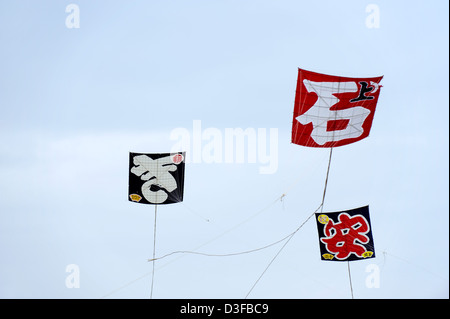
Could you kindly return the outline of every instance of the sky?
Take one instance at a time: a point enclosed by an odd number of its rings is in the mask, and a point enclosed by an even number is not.
[[[298,67],[322,73],[354,77],[385,76],[370,135],[362,141],[333,149],[323,212],[332,212],[369,205],[376,258],[350,262],[354,298],[377,299],[449,298],[449,121],[449,10],[447,1],[199,1],[60,1],[0,1],[0,298],[63,299],[133,298],[145,299],[224,298],[351,299],[347,263],[321,262],[316,222],[308,218],[321,204],[330,150],[303,147],[290,142]],[[166,153],[182,146],[191,158],[186,167],[183,203],[157,206],[156,239],[154,243],[154,206],[133,203],[127,200],[129,152]],[[244,160],[225,160],[236,148],[217,150],[231,128],[257,132],[257,144],[245,143]],[[226,255],[260,248],[283,239],[306,221],[300,230],[292,237],[254,287],[255,283],[286,241],[252,253],[223,257],[188,254],[175,254],[156,261],[151,293],[153,245],[156,258],[179,250]],[[212,131],[218,138],[215,145],[207,138]],[[178,132],[187,132],[182,144]]]

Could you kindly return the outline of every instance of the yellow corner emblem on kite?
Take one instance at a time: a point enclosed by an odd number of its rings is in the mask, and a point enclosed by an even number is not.
[[[322,224],[327,224],[329,220],[329,217],[327,215],[323,214],[322,214],[318,216],[318,221]]]
[[[327,254],[324,254],[322,255],[324,259],[327,259],[332,260],[334,257],[334,255],[326,253]]]
[[[363,253],[362,256],[363,258],[367,258],[372,256],[373,254],[373,252],[369,251],[367,251]]]
[[[136,194],[131,194],[129,195],[131,200],[135,202],[139,202],[142,198],[140,195]]]

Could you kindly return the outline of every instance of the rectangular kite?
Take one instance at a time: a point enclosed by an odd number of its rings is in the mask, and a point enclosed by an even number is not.
[[[292,136],[291,141],[295,144],[311,147],[335,147],[349,144],[361,140],[369,135],[381,86],[380,82],[384,76],[365,78],[355,78],[327,75],[299,69],[293,116]]]
[[[345,211],[326,213],[316,213],[315,215],[318,229],[321,255],[321,260],[338,261],[349,261],[373,258],[375,257],[375,253],[369,214],[369,206],[365,206],[358,208]]]
[[[128,197],[129,201],[145,204],[169,204],[183,201],[184,178],[185,164],[185,152],[152,154],[133,153],[129,153],[129,184]]]

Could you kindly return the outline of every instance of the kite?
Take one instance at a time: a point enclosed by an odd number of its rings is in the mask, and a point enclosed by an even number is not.
[[[129,201],[145,204],[169,204],[183,201],[184,178],[185,164],[185,152],[152,154],[130,153],[129,164],[129,184],[128,197]]]
[[[384,76],[365,78],[355,78],[329,75],[298,69],[298,76],[293,117],[291,142],[295,144],[311,147],[321,147],[326,148],[346,145],[363,139],[369,135],[381,87],[380,82]]]
[[[366,206],[345,211],[326,213],[315,213],[319,236],[321,259],[331,261],[349,261],[366,259],[371,258],[375,258],[375,253],[369,213],[369,206]]]

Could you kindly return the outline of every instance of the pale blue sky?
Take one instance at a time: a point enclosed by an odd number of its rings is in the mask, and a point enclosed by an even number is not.
[[[448,298],[449,126],[449,76],[448,5],[447,1],[158,1],[57,1],[1,1],[0,6],[0,207],[0,298],[149,298],[153,229],[154,207],[127,202],[128,152],[168,152],[175,142],[170,140],[170,132],[179,126],[192,131],[194,120],[200,120],[203,128],[278,128],[278,171],[274,174],[258,174],[259,163],[231,164],[190,163],[186,167],[184,203],[158,207],[157,256],[177,250],[196,250],[216,254],[237,252],[265,246],[293,232],[321,203],[329,150],[306,148],[289,143],[298,67],[318,72],[348,76],[385,76],[370,136],[361,142],[334,149],[324,211],[335,211],[369,205],[377,258],[351,263],[355,298]],[[281,246],[277,245],[253,254],[231,257],[171,256],[156,263],[154,298],[243,298]],[[292,239],[248,297],[255,298],[350,298],[346,263],[320,262],[316,225],[311,219]],[[80,7],[80,29],[67,29],[65,7],[72,2]],[[372,2],[380,8],[380,28],[366,27],[366,6]],[[65,287],[68,264],[78,264],[80,271],[80,288]],[[371,263],[380,269],[380,288],[367,288],[365,283]],[[271,204],[285,192],[284,200]]]

